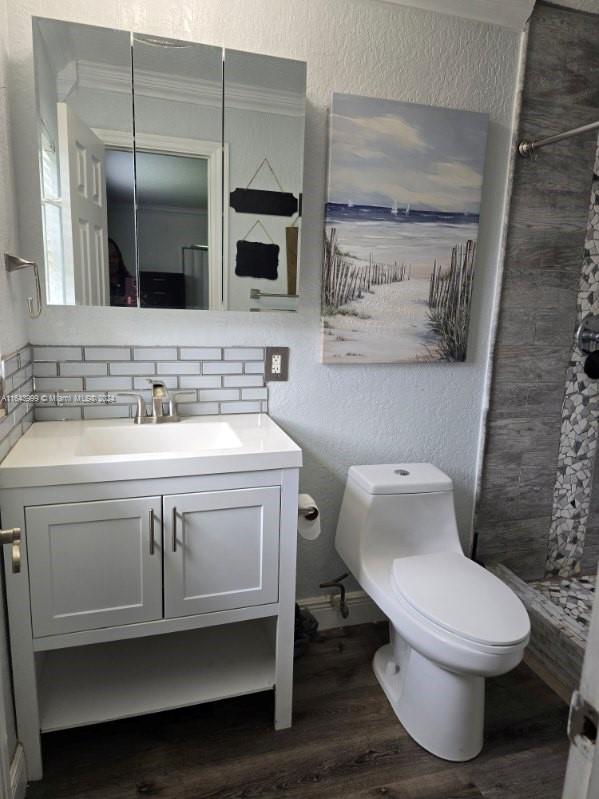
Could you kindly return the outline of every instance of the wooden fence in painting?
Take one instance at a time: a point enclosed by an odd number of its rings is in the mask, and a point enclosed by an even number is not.
[[[337,234],[335,228],[330,228],[330,235],[325,235],[324,250],[323,297],[323,310],[327,313],[334,313],[343,306],[354,300],[362,298],[364,294],[371,291],[372,286],[388,284],[402,281],[409,277],[406,266],[398,264],[386,264],[374,263],[371,255],[369,264],[354,263],[346,257],[341,254],[337,246]]]
[[[453,247],[450,266],[445,270],[435,262],[429,285],[429,318],[432,328],[440,337],[439,353],[442,359],[452,361],[463,361],[466,357],[466,352],[476,243],[470,240],[464,244]]]

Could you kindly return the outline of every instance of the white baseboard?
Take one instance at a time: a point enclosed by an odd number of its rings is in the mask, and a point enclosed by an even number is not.
[[[299,605],[312,613],[319,623],[319,629],[324,630],[342,626],[348,626],[381,621],[385,619],[384,614],[364,591],[355,591],[346,593],[346,603],[349,609],[349,617],[344,619],[339,610],[339,602],[338,597],[332,598],[326,595],[322,595],[298,600]]]
[[[10,775],[9,773],[11,795],[10,799],[25,799],[27,783],[26,776],[26,765],[24,749],[21,744],[18,744],[10,766]]]

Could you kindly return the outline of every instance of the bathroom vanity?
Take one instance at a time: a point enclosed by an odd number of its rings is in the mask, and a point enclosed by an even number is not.
[[[289,727],[291,720],[298,484],[301,450],[267,415],[194,417],[170,426],[134,426],[130,419],[34,423],[0,466],[0,499],[3,528],[20,528],[20,540],[4,549],[18,732],[26,752],[30,780],[42,777],[41,733],[275,689],[275,728]]]

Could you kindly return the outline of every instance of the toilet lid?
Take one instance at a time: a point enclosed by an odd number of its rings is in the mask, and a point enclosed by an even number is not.
[[[465,556],[457,553],[446,552],[395,559],[392,569],[394,587],[412,607],[438,625],[464,638],[487,645],[507,645],[519,643],[530,634],[530,622],[526,609],[514,592],[498,578]]]

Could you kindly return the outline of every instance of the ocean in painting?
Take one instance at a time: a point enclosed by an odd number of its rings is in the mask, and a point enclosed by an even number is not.
[[[323,277],[322,328],[323,361],[328,363],[454,361],[465,359],[478,226],[487,119],[482,114],[346,95],[334,95],[331,117],[328,200],[326,205]]]
[[[434,261],[449,263],[453,246],[469,239],[476,240],[479,220],[478,214],[411,210],[389,207],[365,206],[351,206],[332,203],[326,203],[326,227],[336,227],[340,248],[358,259],[368,263],[370,256],[383,263],[404,262],[429,277]]]

